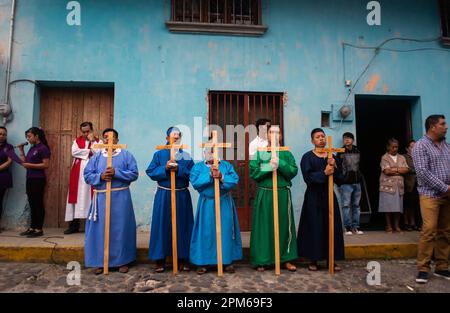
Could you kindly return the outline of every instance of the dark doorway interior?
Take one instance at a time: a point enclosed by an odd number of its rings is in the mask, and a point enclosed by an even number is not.
[[[385,226],[384,214],[378,213],[380,164],[381,157],[386,151],[386,144],[388,139],[393,137],[399,140],[400,149],[398,153],[405,154],[405,145],[412,138],[411,115],[411,107],[414,100],[410,98],[375,96],[356,96],[355,101],[356,125],[357,145],[361,152],[361,170],[365,179],[367,194],[363,196],[361,203],[361,212],[368,212],[368,203],[370,203],[372,213],[369,220],[362,214],[361,223],[368,222],[361,227],[367,230],[383,230]]]

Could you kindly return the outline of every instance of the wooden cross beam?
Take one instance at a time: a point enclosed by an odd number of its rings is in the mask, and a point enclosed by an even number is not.
[[[110,219],[111,197],[111,189],[112,181],[106,181],[106,196],[105,219],[105,223],[104,246],[104,260],[103,273],[108,276],[109,270],[109,250],[110,228]],[[112,158],[113,150],[121,148],[122,149],[126,149],[127,145],[113,143],[114,133],[111,131],[107,133],[107,144],[95,144],[93,148],[100,149],[106,149],[108,155],[107,158],[107,168],[112,168]]]
[[[220,192],[219,179],[215,177],[214,181],[215,195],[215,206],[216,226],[217,258],[218,276],[223,276],[222,251],[221,229],[220,206]],[[219,164],[218,149],[221,148],[231,148],[233,144],[229,143],[218,143],[217,135],[217,131],[212,131],[212,141],[208,143],[204,143],[199,146],[202,148],[213,148],[214,167],[218,168]]]
[[[279,237],[279,233],[278,194],[277,173],[277,169],[273,169],[272,173],[273,185],[273,199],[274,221],[275,259],[275,271],[276,275],[281,275],[280,266],[280,258]],[[289,147],[285,147],[279,146],[279,127],[278,130],[278,135],[276,132],[276,127],[272,126],[270,129],[272,133],[271,136],[271,146],[264,148],[258,148],[258,151],[271,151],[271,160],[277,159],[277,151],[289,151]]]
[[[177,243],[177,222],[176,215],[177,217],[176,211],[177,213],[176,206],[176,189],[175,170],[170,170],[171,180],[171,211],[172,233],[172,254],[173,270],[173,274],[178,274],[178,266]],[[170,149],[170,160],[175,163],[175,149],[186,149],[190,148],[186,145],[179,144],[175,144],[173,135],[171,133],[170,138],[169,145],[160,145],[156,146],[156,150],[161,150]]]
[[[329,273],[334,275],[334,184],[333,175],[328,175],[328,191],[329,213],[329,258],[328,262],[329,266]],[[328,153],[328,159],[333,158],[333,152],[345,152],[345,148],[334,148],[332,144],[332,137],[328,135],[327,142],[327,148],[316,149],[316,151],[320,153],[324,153],[324,152]]]

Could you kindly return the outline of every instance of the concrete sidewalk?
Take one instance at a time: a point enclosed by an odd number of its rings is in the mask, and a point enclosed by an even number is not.
[[[84,233],[68,235],[63,235],[63,229],[45,229],[45,236],[31,239],[19,236],[17,232],[7,231],[0,233],[0,261],[29,262],[49,262],[66,263],[72,261],[76,261],[83,262]],[[417,254],[417,245],[419,236],[419,232],[408,232],[388,234],[381,231],[366,232],[364,235],[357,235],[345,236],[345,247],[346,259],[384,259],[415,258]],[[147,254],[148,254],[149,232],[138,232],[137,238],[138,258],[138,263],[148,263]],[[248,260],[249,252],[250,232],[242,232],[242,237],[244,252],[244,263]]]

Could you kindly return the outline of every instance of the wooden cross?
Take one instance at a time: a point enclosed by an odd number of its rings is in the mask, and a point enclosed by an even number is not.
[[[334,184],[333,175],[328,175],[328,191],[329,213],[329,258],[328,262],[329,266],[329,273],[334,275]],[[328,153],[328,159],[333,158],[333,152],[345,152],[345,148],[334,148],[332,144],[332,137],[328,135],[327,142],[328,148],[315,149],[320,153],[324,153],[324,152]]]
[[[105,223],[104,246],[104,260],[103,273],[108,276],[109,270],[109,249],[110,227],[110,218],[111,196],[111,189],[112,181],[106,181],[106,196],[105,219]],[[94,148],[99,149],[106,149],[108,154],[107,159],[107,168],[112,167],[112,154],[114,149],[126,149],[128,145],[118,144],[114,144],[113,139],[114,133],[111,131],[107,133],[108,143],[106,144],[94,144]]]
[[[173,274],[178,274],[178,266],[177,243],[177,226],[176,211],[177,213],[176,206],[176,188],[175,171],[171,169],[170,173],[171,177],[171,211],[172,233],[172,254],[173,270]],[[160,145],[156,146],[156,150],[166,150],[166,149],[170,150],[170,160],[174,162],[175,154],[175,149],[186,149],[190,148],[187,145],[175,144],[174,139],[172,134],[170,134],[169,145]]]
[[[275,251],[275,271],[276,275],[281,275],[280,266],[280,259],[279,236],[279,223],[278,194],[277,173],[277,169],[273,169],[272,173],[273,187],[273,200],[274,222],[274,229]],[[279,128],[272,126],[270,130],[272,131],[271,138],[271,147],[262,148],[264,147],[258,148],[258,151],[271,151],[271,159],[277,159],[277,151],[289,151],[289,147],[285,147],[279,146]],[[278,135],[273,131],[278,128]]]
[[[221,228],[220,205],[220,194],[219,179],[215,177],[214,181],[215,195],[215,206],[216,226],[217,258],[218,276],[223,276],[222,251]],[[229,143],[217,143],[217,131],[212,131],[212,142],[201,144],[200,147],[205,148],[213,148],[214,167],[218,168],[219,165],[218,148],[231,148],[233,144]]]

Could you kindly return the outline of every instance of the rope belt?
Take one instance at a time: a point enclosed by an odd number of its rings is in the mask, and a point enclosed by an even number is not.
[[[292,214],[291,210],[292,206],[291,194],[292,193],[288,192],[288,217],[289,227],[288,225],[289,233],[288,247],[287,251],[289,254],[290,250],[290,247],[292,240],[293,235],[292,234],[291,224],[292,220]],[[258,188],[267,191],[272,191],[275,189],[271,188],[258,186]],[[290,191],[289,185],[285,187],[281,187],[276,190],[285,190]]]
[[[105,193],[108,191],[106,190],[100,190],[94,189],[93,192],[93,199],[92,208],[89,215],[88,219],[90,220],[97,221],[98,215],[98,209],[97,211],[98,203],[98,197],[97,197],[99,193]],[[113,188],[112,187],[111,192],[117,191],[120,191],[129,189],[129,186],[125,187],[117,188]]]
[[[168,188],[158,185],[157,188],[168,191],[171,191],[171,188]],[[175,191],[183,191],[189,189],[186,187],[178,189],[175,189]]]

